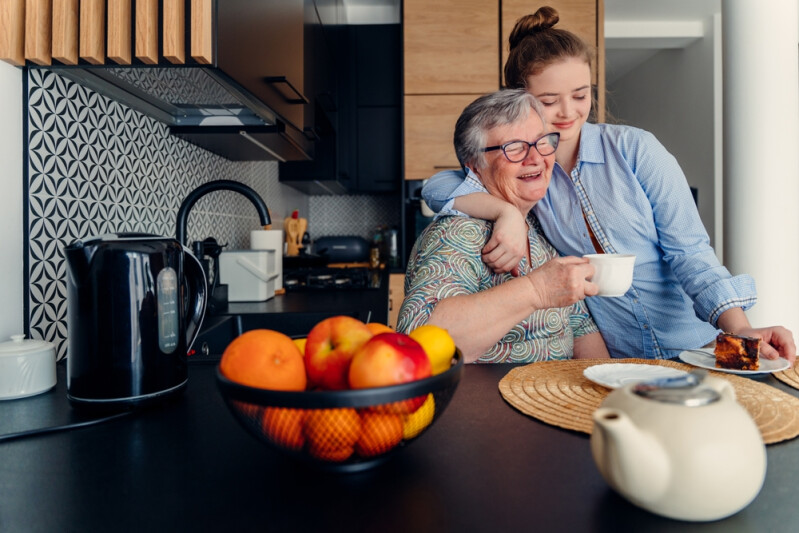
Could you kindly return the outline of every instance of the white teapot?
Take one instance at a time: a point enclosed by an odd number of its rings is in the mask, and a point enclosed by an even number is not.
[[[735,392],[729,381],[705,375],[705,371],[696,371],[685,376],[627,385],[610,393],[593,415],[594,427],[591,438],[591,448],[594,461],[603,477],[614,490],[636,505],[659,515],[682,520],[707,521],[724,518],[746,507],[758,494],[763,484],[766,470],[766,451],[760,432],[750,415],[735,399]]]

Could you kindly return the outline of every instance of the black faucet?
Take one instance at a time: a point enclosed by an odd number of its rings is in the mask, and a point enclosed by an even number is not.
[[[189,193],[180,205],[177,215],[176,228],[176,238],[182,245],[186,245],[186,232],[187,220],[189,212],[195,203],[203,196],[211,192],[219,190],[228,190],[240,193],[249,199],[254,205],[258,212],[262,227],[272,223],[266,203],[253,189],[242,183],[231,180],[216,180],[201,185]]]

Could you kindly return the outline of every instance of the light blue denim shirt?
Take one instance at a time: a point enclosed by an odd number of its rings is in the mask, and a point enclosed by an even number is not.
[[[581,256],[595,251],[585,222],[586,218],[605,253],[636,254],[633,285],[622,298],[589,297],[587,304],[613,357],[673,358],[680,352],[666,348],[697,348],[710,343],[718,332],[715,325],[720,313],[733,307],[750,308],[756,301],[755,282],[749,275],[732,276],[719,262],[709,243],[709,237],[700,219],[685,177],[674,157],[648,132],[628,126],[586,123],[582,129],[578,163],[570,176],[556,163],[547,195],[533,208],[545,234],[561,255]],[[458,214],[451,208],[454,197],[483,189],[475,175],[464,181],[464,172],[448,171],[434,175],[424,186],[421,194],[432,210],[447,214]]]

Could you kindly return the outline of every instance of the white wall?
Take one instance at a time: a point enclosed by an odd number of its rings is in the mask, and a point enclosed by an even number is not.
[[[704,37],[683,48],[661,50],[649,59],[608,86],[608,102],[613,121],[638,127],[652,132],[677,159],[690,185],[699,189],[699,213],[714,245],[716,234],[714,177],[716,172],[715,152],[716,125],[714,98],[715,89],[713,24],[711,19]]]
[[[23,269],[22,188],[23,181],[22,172],[22,69],[0,62],[0,257],[0,342],[5,342],[11,334],[23,333]]]

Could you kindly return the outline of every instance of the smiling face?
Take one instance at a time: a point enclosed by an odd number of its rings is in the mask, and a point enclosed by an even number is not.
[[[527,156],[522,162],[511,163],[499,149],[485,153],[486,166],[475,170],[489,193],[500,197],[519,208],[525,215],[546,193],[550,180],[556,155],[541,156],[535,147],[531,147]],[[520,120],[515,123],[491,128],[486,133],[486,147],[502,145],[511,141],[522,140],[531,143],[537,141],[540,137],[549,132],[535,111],[531,109],[526,118]]]
[[[543,104],[545,117],[552,131],[560,132],[559,162],[561,156],[568,152],[575,153],[579,143],[580,129],[588,118],[591,110],[591,78],[590,65],[581,58],[569,57],[544,67],[539,73],[527,77],[527,89]]]

